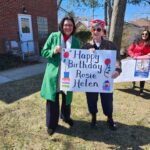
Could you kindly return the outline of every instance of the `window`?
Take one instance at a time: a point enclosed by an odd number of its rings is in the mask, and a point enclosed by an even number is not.
[[[30,33],[29,19],[27,18],[21,18],[22,32],[23,33]]]
[[[48,34],[48,22],[46,17],[37,17],[38,30],[38,34],[40,39],[47,38]]]

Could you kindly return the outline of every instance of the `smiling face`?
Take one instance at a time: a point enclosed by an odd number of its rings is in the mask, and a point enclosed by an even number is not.
[[[145,40],[147,40],[149,36],[149,33],[147,31],[143,31],[142,35],[142,39]]]
[[[101,24],[94,23],[96,24],[92,24],[91,30],[92,36],[94,41],[100,42],[101,41],[101,37],[104,35],[103,30],[100,25]]]
[[[73,24],[71,20],[65,20],[63,26],[63,30],[64,34],[68,36],[72,34],[73,30]]]

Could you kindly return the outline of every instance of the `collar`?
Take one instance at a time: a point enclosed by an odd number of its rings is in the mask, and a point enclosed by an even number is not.
[[[68,36],[68,35],[63,34],[63,37],[65,44],[66,42],[70,37],[71,35]]]

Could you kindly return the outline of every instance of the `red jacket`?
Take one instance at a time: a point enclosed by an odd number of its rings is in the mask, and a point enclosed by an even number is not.
[[[139,56],[148,55],[146,54],[150,53],[150,46],[146,43],[142,41],[141,42],[137,44],[135,43],[131,44],[128,50],[128,54],[130,57]]]

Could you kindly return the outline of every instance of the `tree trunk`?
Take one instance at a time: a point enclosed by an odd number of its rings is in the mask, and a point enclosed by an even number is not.
[[[111,0],[107,0],[108,10],[109,21],[108,22],[108,36],[110,33],[110,29],[111,23],[112,13],[112,9]]]
[[[107,0],[105,0],[104,3],[104,19],[106,23],[106,25],[108,25],[107,16],[107,7],[108,9],[107,4]]]
[[[112,11],[111,25],[110,29],[109,40],[113,42],[116,46],[118,51],[119,50],[120,50],[122,35],[124,22],[124,18],[126,6],[127,0],[114,0],[113,13]]]

